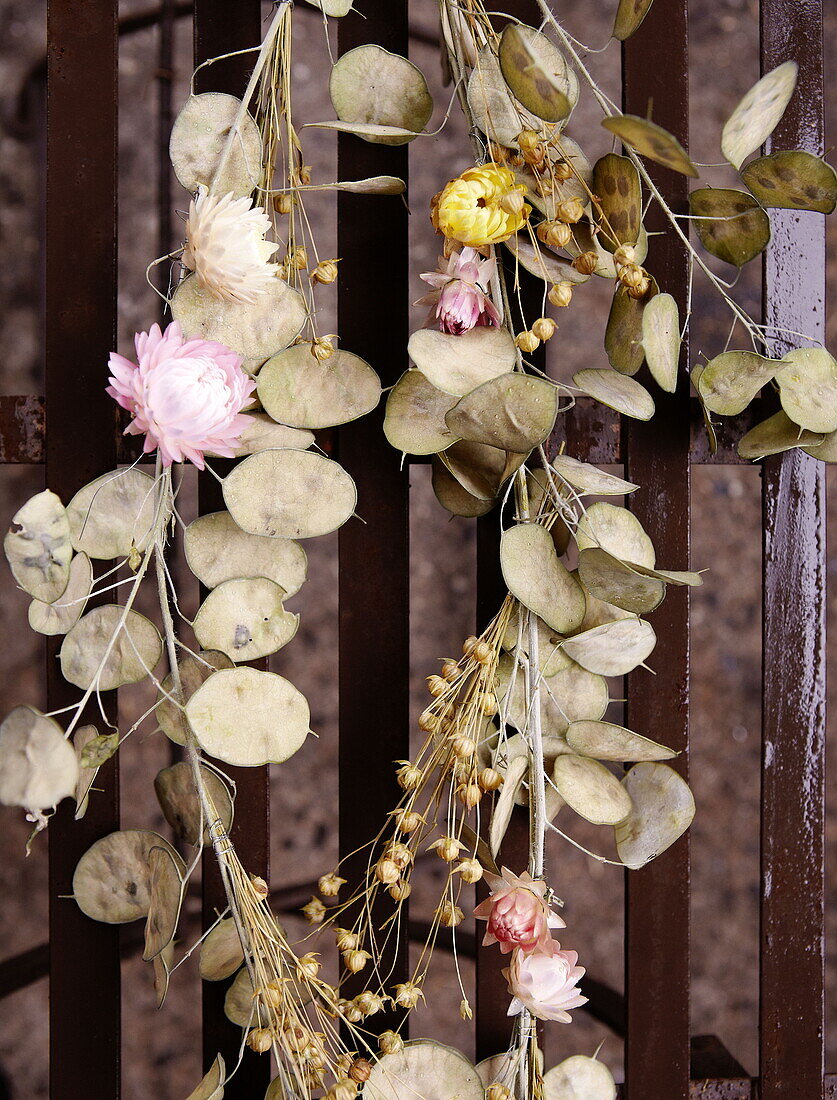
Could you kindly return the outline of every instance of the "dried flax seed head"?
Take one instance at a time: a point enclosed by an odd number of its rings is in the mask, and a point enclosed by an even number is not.
[[[426,678],[427,688],[432,697],[440,697],[448,688],[448,683],[443,677],[436,675],[432,675]]]
[[[455,861],[465,846],[462,842],[453,837],[448,836],[441,838],[430,845],[428,850],[435,850],[440,859],[449,863]]]
[[[574,224],[581,220],[584,215],[584,206],[580,199],[576,198],[565,199],[558,203],[556,207],[556,217],[561,221],[570,224]]]
[[[397,780],[402,789],[407,790],[415,790],[420,786],[423,776],[423,772],[409,761],[403,761],[397,772]]]
[[[564,308],[568,307],[571,303],[573,295],[573,285],[568,282],[562,282],[552,286],[548,294],[548,299],[553,306]]]
[[[382,1033],[379,1037],[378,1042],[379,1048],[382,1054],[392,1054],[400,1052],[404,1046],[404,1041],[395,1031],[389,1030]]]
[[[536,335],[530,330],[525,330],[517,335],[515,342],[518,347],[526,354],[531,354],[538,348],[540,341]]]
[[[451,681],[457,678],[460,671],[458,663],[452,659],[446,659],[442,666],[441,675],[447,681]]]
[[[504,781],[503,775],[495,769],[490,767],[486,767],[478,774],[477,779],[478,784],[484,792],[489,792],[494,791],[500,788]]]
[[[365,1057],[358,1057],[353,1062],[348,1074],[352,1080],[358,1083],[364,1083],[369,1079],[372,1069],[371,1063]]]
[[[400,881],[387,886],[387,892],[394,901],[399,902],[406,900],[410,895],[412,891],[411,883]]]
[[[347,880],[332,872],[321,877],[318,882],[318,888],[321,895],[325,897],[337,897],[339,893],[341,886],[345,884]]]
[[[372,956],[369,952],[361,949],[354,949],[342,952],[343,961],[346,967],[351,973],[358,973],[362,971]]]
[[[455,869],[463,881],[470,884],[474,884],[482,879],[485,870],[476,858],[469,858],[459,863]]]
[[[591,275],[595,272],[598,265],[598,254],[593,250],[588,250],[577,256],[572,262],[572,266],[580,273],[586,275]]]
[[[410,982],[395,984],[393,1001],[396,1006],[410,1010],[416,1007],[419,1000],[424,1000],[424,994],[420,986],[416,983]]]
[[[439,906],[437,911],[440,924],[445,927],[457,927],[464,919],[464,914],[463,910],[448,899],[445,899]]]
[[[546,342],[551,339],[555,332],[557,327],[555,321],[547,317],[542,317],[535,321],[532,327],[533,332],[542,342]]]
[[[334,283],[338,276],[338,267],[339,259],[334,259],[319,262],[311,273],[310,277],[312,284],[319,284],[328,285]]]
[[[335,928],[335,940],[337,948],[342,952],[354,950],[360,946],[360,937],[355,933],[343,928]]]
[[[301,910],[309,923],[314,924],[321,923],[325,916],[327,911],[326,907],[319,898],[313,897]]]
[[[572,231],[569,225],[562,221],[548,220],[540,223],[537,228],[536,232],[538,239],[552,249],[565,248],[572,238]]]
[[[460,785],[457,789],[457,798],[470,810],[474,808],[481,800],[483,796],[483,792],[477,782],[467,782]]]
[[[270,1050],[273,1044],[273,1036],[271,1031],[266,1028],[252,1028],[248,1034],[246,1042],[249,1047],[257,1053],[265,1053]]]

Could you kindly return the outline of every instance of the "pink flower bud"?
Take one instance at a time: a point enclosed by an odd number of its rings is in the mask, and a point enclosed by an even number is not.
[[[527,953],[537,952],[549,953],[551,949],[550,929],[565,927],[563,920],[549,909],[545,899],[546,883],[532,879],[528,872],[518,878],[503,868],[501,877],[486,873],[485,878],[491,890],[491,896],[474,909],[474,917],[487,920],[488,924],[483,946],[499,943],[501,952],[505,954],[517,949]]]

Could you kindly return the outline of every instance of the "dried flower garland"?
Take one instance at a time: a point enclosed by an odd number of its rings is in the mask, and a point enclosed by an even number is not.
[[[0,724],[0,802],[24,807],[39,831],[58,802],[71,795],[83,815],[100,767],[147,716],[120,732],[109,718],[100,693],[149,678],[157,687],[156,721],[187,757],[154,779],[161,810],[193,854],[188,865],[164,837],[131,829],[105,836],[80,859],[74,879],[74,899],[89,917],[112,923],[146,919],[145,951],[162,1004],[171,974],[196,948],[175,959],[174,940],[185,890],[204,844],[216,853],[229,906],[199,943],[203,979],[232,979],[225,1007],[249,1047],[273,1057],[276,1073],[266,1098],[443,1097],[613,1100],[614,1078],[599,1059],[577,1054],[545,1073],[533,1020],[571,1022],[584,969],[551,933],[566,927],[544,870],[545,837],[550,830],[577,844],[555,821],[564,808],[612,830],[620,864],[640,868],[676,841],[693,820],[694,800],[664,744],[605,720],[609,678],[638,669],[657,641],[646,619],[674,586],[700,586],[699,573],[659,568],[652,542],[632,512],[612,502],[641,487],[546,447],[558,417],[583,393],[632,418],[651,419],[654,395],[634,378],[644,363],[662,391],[676,390],[685,317],[646,267],[645,203],[657,203],[698,271],[720,293],[734,319],[727,347],[691,374],[713,440],[713,415],[737,415],[769,384],[783,407],[739,441],[741,456],[755,458],[797,447],[830,462],[837,452],[837,364],[824,348],[804,346],[771,359],[776,332],[751,320],[696,249],[648,175],[646,159],[696,178],[700,170],[675,138],[651,121],[622,114],[600,90],[547,3],[541,0],[545,32],[508,20],[499,31],[481,0],[438,0],[446,61],[474,140],[473,160],[434,197],[429,220],[445,242],[438,270],[420,275],[432,288],[429,321],[409,339],[411,366],[388,395],[384,431],[397,451],[433,457],[433,487],[441,504],[457,516],[480,516],[501,505],[501,570],[509,593],[489,625],[427,679],[430,702],[418,721],[426,739],[414,759],[396,762],[401,798],[368,846],[367,873],[359,884],[328,870],[304,912],[316,935],[333,939],[347,976],[358,975],[365,988],[350,999],[322,978],[318,951],[290,944],[270,908],[267,884],[244,869],[229,838],[235,789],[213,760],[243,766],[283,761],[303,747],[309,731],[308,702],[287,679],[245,665],[290,643],[299,621],[283,604],[306,579],[303,539],[334,531],[355,513],[355,485],[339,464],[312,450],[314,429],[350,422],[377,406],[382,390],[374,369],[317,329],[315,294],[336,281],[339,260],[319,256],[303,204],[312,187],[397,196],[405,186],[392,176],[314,185],[291,110],[291,4],[278,2],[243,100],[217,93],[190,96],[173,127],[170,156],[179,181],[193,195],[179,254],[180,273],[169,302],[173,323],[136,335],[135,362],[113,352],[109,391],[157,461],[154,478],[134,466],[100,476],[66,504],[47,489],[19,509],[4,545],[18,585],[31,596],[30,625],[43,634],[62,635],[61,673],[83,693],[64,725],[28,706],[17,707]],[[691,192],[691,220],[705,252],[738,268],[762,252],[770,239],[770,207],[832,211],[837,203],[837,178],[829,165],[804,151],[778,152],[746,162],[775,128],[794,92],[797,68],[789,61],[758,81],[725,123],[721,148],[748,191],[703,187]],[[484,943],[508,957],[509,1014],[517,1020],[510,1048],[475,1067],[454,1049],[365,1025],[390,1004],[407,1014],[419,1005],[438,935],[466,919],[464,887],[484,880],[491,893],[472,913],[487,922]],[[423,134],[434,108],[424,79],[410,62],[369,44],[338,59],[328,84],[337,119],[315,125],[391,145]],[[603,341],[611,369],[582,369],[569,387],[549,379],[527,359],[558,328],[546,307],[573,308],[594,276],[614,281],[614,296]],[[212,457],[243,458],[222,481],[226,511],[195,518],[183,531],[187,564],[209,591],[191,626],[197,646],[189,647],[165,555],[171,530],[179,524],[177,463],[210,468]],[[386,960],[404,931],[401,916],[418,856],[428,851],[447,868],[428,937],[408,981],[393,983]],[[625,148],[591,162],[565,131],[583,84],[603,110],[603,125]],[[527,869],[495,865],[515,803],[529,807],[531,844]],[[163,633],[133,606],[153,564]],[[544,283],[539,315],[527,316],[516,276],[522,267]],[[629,38],[651,5],[622,1],[613,36]],[[221,1096],[230,1070],[219,1056],[192,1096]],[[325,17],[346,15],[353,0],[316,0]],[[124,605],[101,601],[122,582],[129,586]],[[91,701],[100,709],[98,725],[80,725]],[[752,347],[728,350],[739,325]],[[127,582],[111,580],[123,564],[133,572]],[[463,988],[461,1014],[473,1013]],[[155,675],[165,652],[168,674]]]

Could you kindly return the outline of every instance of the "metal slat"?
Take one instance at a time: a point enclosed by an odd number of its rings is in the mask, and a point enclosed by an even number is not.
[[[646,868],[626,874],[626,990],[627,1008],[626,1091],[628,1100],[686,1100],[689,1093],[689,844],[686,836]],[[649,425],[633,421],[624,425],[623,452],[628,478],[643,487],[630,502],[668,568],[687,568],[689,560],[689,384],[684,347],[677,394],[667,396],[655,388],[656,415]],[[624,45],[623,84],[625,111],[645,117],[652,102],[655,121],[688,146],[689,66],[687,0],[656,0],[638,32]],[[674,766],[686,774],[688,739],[688,588],[672,589],[653,617],[661,659],[655,663],[655,677],[639,671],[628,678],[628,724],[683,752]],[[684,316],[688,266],[685,252],[670,232],[654,239],[647,264],[663,288],[674,295]],[[649,163],[654,180],[676,214],[687,211],[687,178]],[[666,229],[668,222],[653,206],[646,221],[649,230]]]
[[[578,398],[575,407],[559,422],[554,435],[547,446],[554,455],[562,442],[566,441],[568,453],[582,460],[600,464],[619,463],[623,460],[619,416],[606,407],[587,398]],[[38,464],[44,462],[44,398],[40,396],[0,396],[0,464]],[[691,408],[691,464],[742,464],[736,452],[737,441],[755,422],[756,418],[748,413],[736,418],[732,425],[718,424],[719,439],[717,451],[711,454],[698,403],[693,400]],[[120,436],[117,443],[119,461],[132,462],[139,456],[140,447],[136,437]],[[430,458],[423,456],[407,456],[411,465],[427,464]]]
[[[49,0],[47,11],[48,57],[46,232],[46,397],[50,407],[45,454],[46,482],[66,502],[80,486],[115,466],[115,405],[105,392],[107,355],[115,347],[116,289],[117,4],[111,0]],[[113,1100],[120,1095],[120,962],[118,928],[91,921],[71,899],[74,865],[92,843],[120,826],[118,770],[115,757],[100,770],[86,816],[76,823],[73,804],[66,799],[49,826],[50,1022],[50,1096],[55,1100],[73,1100],[80,1088],[93,1100]],[[60,639],[47,639],[47,699],[51,709],[76,703],[79,692],[61,678],[56,657]],[[115,693],[104,698],[111,717],[115,716]],[[94,705],[87,721],[99,718]]]
[[[239,856],[248,872],[269,879],[269,824],[270,792],[268,767],[238,768],[223,764],[223,769],[237,784],[236,811],[231,835]],[[261,38],[261,6],[258,0],[194,0],[194,45],[195,63],[257,45]],[[204,1062],[207,1068],[220,1050],[228,1066],[237,1065],[242,1032],[225,1017],[223,1009],[226,987],[224,983],[205,982],[202,989]],[[226,59],[201,70],[197,78],[197,91],[221,91],[241,95],[257,54],[251,53]],[[232,1100],[244,1100],[265,1091],[270,1078],[270,1059],[246,1049],[240,1069],[226,1087],[225,1095]],[[226,901],[214,853],[207,851],[203,861],[203,906],[205,927],[214,921],[218,911],[225,909]],[[220,486],[210,474],[199,478],[199,508],[202,514],[225,509]],[[225,462],[215,462],[214,468],[223,475],[231,465]]]
[[[823,1066],[823,876],[825,704],[825,472],[823,464],[796,451],[763,462],[763,693],[761,966],[760,971],[760,1052],[761,1100],[822,1097]],[[823,143],[822,3],[818,0],[762,0],[762,67],[765,72],[791,58],[799,63],[799,86],[771,142],[774,149],[804,149],[821,155]],[[772,240],[765,258],[765,322],[824,339],[825,240],[823,215],[771,210]],[[776,333],[772,353],[779,356],[800,341]]]
[[[339,460],[357,483],[359,519],[352,519],[339,531],[339,847],[342,860],[374,838],[399,797],[392,760],[410,756],[409,685],[409,471],[382,435],[383,404],[372,414],[337,430]],[[385,386],[393,385],[405,366],[408,334],[408,209],[398,198],[371,198],[341,192],[338,197],[338,255],[342,257],[338,290],[340,345],[366,359],[379,373]],[[407,0],[364,0],[362,15],[354,11],[337,21],[340,54],[371,41],[404,56],[409,51]],[[338,142],[338,179],[355,179],[387,173],[407,180],[408,148],[370,144],[351,135],[340,135]],[[345,876],[350,882],[360,881],[366,869],[366,851],[347,860]],[[370,296],[370,257],[388,256],[387,277],[377,280]],[[406,945],[402,945],[389,982],[406,981],[408,962]],[[380,1012],[366,1022],[378,1032],[394,1025],[392,1015]],[[386,897],[379,915],[390,915],[392,903]],[[369,752],[377,738],[380,750]]]

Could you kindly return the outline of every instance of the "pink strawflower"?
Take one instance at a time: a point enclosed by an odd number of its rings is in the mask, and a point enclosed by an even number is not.
[[[584,968],[577,965],[577,952],[562,950],[556,940],[551,942],[553,946],[550,954],[525,954],[519,950],[514,952],[510,967],[503,971],[513,998],[507,1015],[517,1015],[526,1008],[534,1016],[540,1019],[566,1023],[572,1022],[569,1010],[588,1002],[576,984],[586,972]]]
[[[475,908],[474,917],[489,921],[483,942],[484,946],[498,943],[503,954],[519,949],[526,953],[549,953],[551,949],[550,928],[565,928],[565,922],[549,908],[546,899],[546,883],[542,880],[535,880],[526,872],[521,876],[514,876],[505,866],[500,877],[487,872],[484,877],[491,891],[490,897]]]
[[[241,435],[252,419],[241,413],[257,383],[243,371],[241,357],[224,345],[198,338],[184,339],[179,323],[173,322],[163,333],[156,323],[149,332],[135,334],[135,346],[138,363],[134,363],[117,353],[111,353],[108,394],[134,416],[125,434],[145,434],[144,453],[158,449],[164,465],[189,460],[203,470],[205,453],[232,458]]]
[[[426,304],[435,306],[430,315],[430,320],[438,320],[441,330],[449,334],[460,335],[479,325],[499,325],[500,317],[495,306],[488,296],[490,282],[496,267],[496,259],[483,259],[477,251],[470,247],[464,247],[461,252],[453,252],[448,260],[439,257],[439,271],[420,274],[420,278],[436,288],[434,292],[420,299],[417,304]]]

